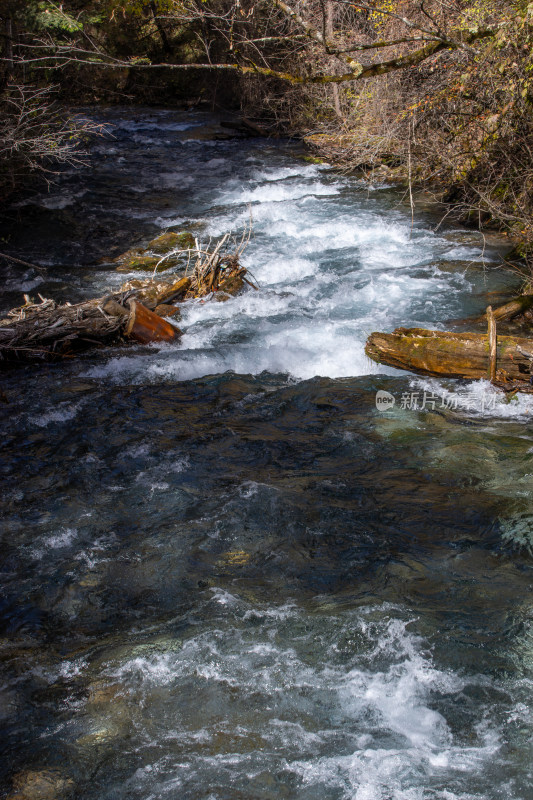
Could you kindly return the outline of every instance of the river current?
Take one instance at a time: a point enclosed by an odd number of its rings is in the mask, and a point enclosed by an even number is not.
[[[363,353],[367,334],[401,325],[446,328],[450,321],[480,312],[512,286],[512,277],[498,269],[500,251],[475,232],[437,225],[430,210],[412,213],[395,188],[368,184],[305,160],[298,144],[257,139],[224,141],[213,138],[213,117],[200,113],[114,109],[97,113],[110,132],[93,145],[89,167],[60,173],[51,189],[20,201],[3,228],[2,250],[43,269],[3,263],[3,311],[21,302],[21,292],[72,300],[93,296],[122,281],[109,259],[165,230],[193,229],[204,243],[232,230],[239,237],[251,216],[254,234],[242,260],[261,286],[225,303],[191,302],[183,312],[183,337],[178,345],[112,348],[58,364],[17,369],[2,375],[1,497],[0,790],[28,799],[35,776],[47,776],[50,797],[115,800],[531,800],[533,759],[533,575],[531,398],[506,399],[485,382],[434,381],[376,366]],[[377,390],[390,392],[396,403],[387,411],[375,407]]]

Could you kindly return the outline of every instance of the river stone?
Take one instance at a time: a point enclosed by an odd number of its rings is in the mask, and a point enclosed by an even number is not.
[[[62,800],[71,796],[74,788],[74,782],[70,779],[65,777],[57,770],[29,770],[18,773],[13,779],[13,785],[15,792],[9,795],[7,800]]]
[[[155,238],[148,244],[147,249],[157,254],[163,255],[175,249],[186,249],[193,248],[195,244],[194,236],[189,232],[173,232],[169,231]]]
[[[122,687],[117,684],[107,684],[102,681],[97,681],[89,685],[87,703],[88,706],[98,706],[102,705],[108,707],[112,702],[116,700],[117,696],[121,693]]]
[[[216,565],[219,567],[243,567],[251,560],[251,554],[242,550],[232,550],[225,553],[217,560]]]
[[[150,269],[153,271],[159,260],[156,256],[147,256],[137,253],[128,252],[121,257],[119,265],[116,270],[120,272],[127,272],[135,270],[145,270]]]

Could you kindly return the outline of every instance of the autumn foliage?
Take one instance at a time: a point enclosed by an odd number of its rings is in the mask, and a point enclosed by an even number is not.
[[[53,116],[46,118],[47,95],[54,84],[63,100],[168,102],[172,98],[190,102],[234,103],[258,118],[269,129],[306,135],[316,148],[347,167],[431,187],[437,196],[475,224],[500,226],[532,243],[533,147],[531,117],[533,90],[532,28],[533,4],[522,0],[450,0],[294,0],[64,0],[30,0],[22,6],[14,0],[0,0],[0,18],[4,31],[0,90],[6,119],[15,112],[16,97],[40,98],[33,134],[48,133],[25,163],[32,169],[67,153],[64,134],[58,150],[54,142],[54,130],[68,130],[73,142],[77,133]],[[17,131],[11,126],[11,153],[15,152]]]

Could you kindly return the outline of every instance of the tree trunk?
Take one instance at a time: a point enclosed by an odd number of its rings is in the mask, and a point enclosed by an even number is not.
[[[3,78],[3,88],[5,89],[9,82],[13,79],[14,75],[13,46],[13,27],[12,20],[9,16],[5,21],[5,45],[4,49],[5,57],[5,68]]]
[[[367,341],[365,352],[373,360],[379,363],[425,375],[472,379],[490,379],[490,363],[489,338],[486,334],[470,333],[455,333],[418,329],[397,328],[393,333],[372,332]],[[530,370],[533,357],[533,340],[508,336],[498,336],[496,350],[496,361],[495,382],[502,384],[512,381],[522,381],[529,384]]]
[[[326,15],[325,26],[326,36],[329,40],[333,38],[334,28],[334,20],[333,16],[334,12],[334,5],[332,0],[327,0],[325,5]],[[340,100],[340,90],[338,84],[333,84],[332,88],[334,105],[336,115],[340,118],[342,118],[342,112]]]
[[[19,362],[54,360],[67,357],[85,349],[118,341],[123,337],[130,338],[143,343],[173,339],[180,334],[179,330],[144,306],[138,301],[143,298],[143,288],[136,293],[110,295],[74,305],[56,306],[53,301],[43,301],[42,305],[27,305],[20,310],[20,317],[0,320],[0,365]],[[164,284],[164,289],[160,289],[160,294],[168,290],[168,284]],[[125,298],[128,308],[122,304]],[[157,305],[157,292],[154,301]]]
[[[162,42],[163,48],[166,55],[172,55],[172,48],[168,39],[166,32],[157,15],[157,10],[155,2],[150,2],[150,9],[152,13],[153,18]]]

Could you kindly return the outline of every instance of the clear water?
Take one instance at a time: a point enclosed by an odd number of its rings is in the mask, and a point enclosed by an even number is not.
[[[0,710],[3,726],[0,778],[5,792],[24,770],[58,770],[82,800],[170,798],[213,800],[459,800],[531,797],[533,656],[531,402],[526,396],[509,404],[486,384],[427,380],[376,367],[363,354],[367,333],[401,324],[445,327],[449,320],[479,312],[510,280],[495,269],[499,255],[473,232],[435,228],[429,211],[415,219],[392,188],[371,189],[324,166],[307,164],[295,144],[210,140],[207,115],[111,110],[100,115],[113,125],[113,137],[97,142],[90,170],[60,176],[52,191],[21,201],[4,230],[11,253],[47,269],[4,266],[5,308],[18,302],[21,291],[83,298],[121,280],[107,261],[164,229],[194,225],[204,241],[231,229],[238,235],[252,213],[255,233],[244,258],[262,288],[225,303],[192,303],[183,314],[184,339],[175,346],[107,350],[64,364],[22,369],[1,376],[9,404],[0,406],[4,425],[0,454],[2,481]],[[397,404],[387,413],[375,409],[376,390],[393,393]]]

